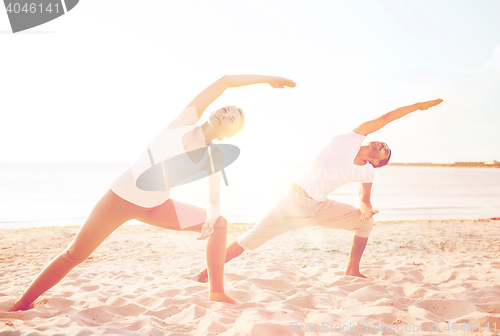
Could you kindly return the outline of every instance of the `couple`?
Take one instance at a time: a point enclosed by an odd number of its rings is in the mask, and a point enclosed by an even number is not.
[[[371,142],[362,147],[365,137],[391,122],[417,110],[425,110],[442,102],[440,99],[399,108],[373,120],[363,123],[351,132],[335,137],[298,176],[292,183],[290,188],[255,226],[226,248],[227,221],[220,214],[220,189],[222,170],[214,173],[214,161],[219,164],[223,158],[218,150],[210,150],[212,141],[231,137],[240,132],[244,125],[245,117],[243,110],[232,105],[218,109],[211,113],[207,122],[197,125],[207,107],[229,88],[262,83],[268,83],[272,88],[296,87],[293,81],[282,77],[251,75],[234,75],[222,77],[203,90],[187,106],[148,146],[140,158],[111,184],[110,188],[97,203],[69,246],[47,265],[10,310],[27,310],[39,304],[38,298],[57,283],[76,266],[87,258],[114,230],[131,219],[168,229],[200,232],[199,240],[208,238],[206,249],[207,268],[196,276],[198,281],[209,281],[209,300],[231,303],[236,302],[225,294],[223,285],[224,263],[239,255],[246,249],[254,249],[271,239],[289,230],[315,225],[354,231],[350,260],[345,275],[364,277],[359,270],[359,264],[373,224],[372,216],[378,212],[371,207],[370,198],[375,168],[382,167],[390,160],[391,149],[384,142]],[[209,203],[207,209],[176,201],[170,198],[170,189],[176,184],[200,172],[208,173]],[[360,208],[325,199],[332,191],[349,182],[360,182]],[[161,186],[146,190],[138,187],[138,181],[151,167],[158,167],[158,174],[163,177]],[[166,171],[164,166],[154,164],[175,157],[184,162],[174,175]]]

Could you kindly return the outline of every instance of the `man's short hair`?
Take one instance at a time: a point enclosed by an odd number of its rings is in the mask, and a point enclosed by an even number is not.
[[[390,150],[389,155],[386,159],[379,161],[379,164],[377,165],[372,164],[373,167],[375,168],[379,168],[384,166],[388,163],[390,159],[392,154],[392,150]]]

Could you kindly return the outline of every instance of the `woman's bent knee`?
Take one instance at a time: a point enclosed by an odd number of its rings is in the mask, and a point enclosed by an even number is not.
[[[219,217],[215,223],[214,226],[214,228],[220,229],[227,230],[227,221],[224,216],[219,216]]]

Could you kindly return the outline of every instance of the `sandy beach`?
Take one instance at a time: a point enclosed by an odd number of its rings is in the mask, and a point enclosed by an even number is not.
[[[197,234],[164,230],[149,226],[123,226],[116,231],[83,263],[43,296],[45,303],[29,311],[3,312],[12,304],[47,263],[69,244],[78,227],[56,227],[0,230],[0,335],[250,335],[255,336],[278,335],[430,335],[438,333],[449,335],[500,335],[500,222],[491,220],[451,220],[447,221],[422,221],[376,222],[361,264],[361,270],[369,279],[342,276],[349,254],[352,232],[318,228],[307,228],[285,234],[227,264],[225,282],[227,293],[239,302],[233,305],[207,301],[208,285],[185,279],[204,267],[204,243],[196,240]],[[228,244],[252,225],[246,224],[231,224],[228,236]]]

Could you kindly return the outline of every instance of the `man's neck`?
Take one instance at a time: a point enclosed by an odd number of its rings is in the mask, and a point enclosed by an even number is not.
[[[366,146],[362,146],[358,152],[353,162],[355,165],[362,166],[366,164],[367,162],[366,158],[367,156],[367,148]]]

